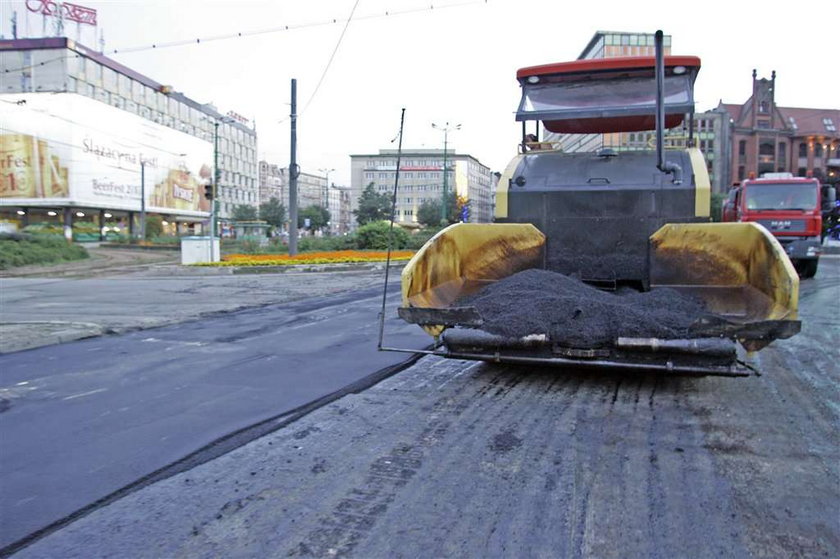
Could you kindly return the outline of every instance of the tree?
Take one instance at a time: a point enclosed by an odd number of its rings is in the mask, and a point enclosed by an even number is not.
[[[377,193],[374,189],[374,183],[370,182],[362,193],[359,199],[358,209],[352,211],[359,225],[364,225],[372,222],[384,220],[390,220],[392,204],[391,199],[386,193]]]
[[[419,207],[417,217],[418,222],[428,227],[435,227],[441,225],[441,202],[439,198],[424,201]],[[451,191],[447,193],[447,203],[448,209],[446,223],[447,225],[461,221],[461,210],[467,200],[456,196],[455,193]]]
[[[298,215],[298,227],[302,228],[305,227],[305,219],[309,219],[309,224],[308,228],[312,231],[320,230],[328,224],[330,220],[330,214],[328,210],[318,205],[311,205],[302,209]]]
[[[440,225],[441,217],[441,209],[440,200],[436,199],[423,201],[417,210],[417,219],[419,223],[427,227],[436,227]]]
[[[257,209],[253,206],[243,204],[241,205],[235,205],[233,209],[231,217],[233,221],[253,221],[257,219]]]
[[[272,197],[266,202],[262,203],[259,207],[259,217],[273,227],[280,230],[283,226],[287,218],[287,214],[285,206],[280,201],[277,197]]]

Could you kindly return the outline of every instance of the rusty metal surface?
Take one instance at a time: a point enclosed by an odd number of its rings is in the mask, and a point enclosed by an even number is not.
[[[706,301],[713,312],[745,322],[761,320],[795,319],[797,315],[799,282],[796,272],[776,239],[761,227],[751,223],[712,223],[706,224],[668,224],[650,238],[651,287],[671,287],[693,293]]]
[[[446,228],[435,236],[415,255],[402,272],[403,306],[432,307],[448,307],[461,296],[481,286],[481,282],[494,281],[540,264],[545,237],[531,224],[475,224],[459,223]]]

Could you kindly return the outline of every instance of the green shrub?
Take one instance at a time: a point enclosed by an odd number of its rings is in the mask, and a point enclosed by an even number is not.
[[[261,252],[261,248],[260,243],[258,239],[253,237],[244,237],[240,242],[240,248],[243,253],[248,254],[256,254]]]
[[[282,237],[271,237],[268,244],[265,248],[266,253],[270,253],[274,254],[279,253],[288,253],[288,245],[286,240]]]
[[[299,240],[298,246],[299,252],[315,252],[330,251],[349,250],[356,249],[356,239],[352,236],[349,235],[345,236],[315,237],[304,237]]]
[[[361,226],[355,233],[356,243],[359,249],[380,250],[387,250],[389,243],[389,236],[391,229],[391,224],[387,221],[378,221]],[[393,226],[391,249],[398,250],[407,248],[409,241],[409,235],[405,230],[398,226]]]
[[[145,231],[145,236],[147,240],[161,236],[163,231],[162,216],[157,215],[146,216]]]
[[[415,232],[410,235],[408,244],[405,248],[412,250],[418,250],[430,239],[442,229],[439,227],[434,227],[432,228],[425,228]]]
[[[727,195],[720,193],[712,193],[710,201],[710,210],[711,220],[714,222],[720,222],[722,219],[722,202],[726,199]]]
[[[4,269],[33,264],[47,264],[88,258],[88,253],[84,248],[76,244],[69,244],[64,238],[51,235],[35,235],[23,233],[24,234],[0,234],[0,269]]]

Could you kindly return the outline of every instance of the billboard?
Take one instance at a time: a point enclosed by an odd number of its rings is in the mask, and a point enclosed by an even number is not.
[[[145,197],[146,211],[204,218],[211,207],[204,196],[204,187],[212,178],[213,147],[210,142],[153,122],[124,110],[73,93],[35,93],[3,96],[0,105],[0,206],[71,206],[98,209],[141,211],[141,192]]]

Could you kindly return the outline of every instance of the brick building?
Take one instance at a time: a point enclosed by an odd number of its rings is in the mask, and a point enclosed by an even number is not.
[[[726,111],[730,118],[731,138],[731,149],[730,182],[740,181],[754,173],[758,176],[768,172],[789,172],[798,176],[812,175],[824,182],[836,182],[840,173],[840,132],[840,109],[817,109],[780,107],[775,104],[776,75],[773,71],[770,79],[757,77],[757,72],[753,69],[752,80],[752,95],[742,104],[729,104],[721,102],[718,108]]]

